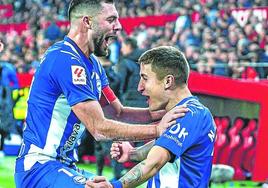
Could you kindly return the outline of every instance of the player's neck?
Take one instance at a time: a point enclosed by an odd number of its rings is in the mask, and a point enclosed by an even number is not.
[[[184,99],[193,95],[191,93],[187,86],[183,87],[185,88],[177,88],[170,93],[169,98],[170,98],[168,103],[165,109],[167,110],[165,111],[168,111],[175,107],[176,105]]]
[[[89,57],[90,54],[93,53],[93,50],[90,49],[89,41],[90,42],[88,39],[87,33],[79,32],[76,30],[70,30],[70,31],[67,36],[75,42],[76,44],[80,49],[86,56],[87,57]]]

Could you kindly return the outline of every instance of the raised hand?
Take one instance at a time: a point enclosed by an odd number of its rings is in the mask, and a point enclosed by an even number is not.
[[[134,147],[128,142],[114,142],[111,147],[110,152],[111,158],[116,160],[121,163],[122,163],[126,162],[130,160],[130,151],[134,149]]]
[[[160,122],[158,127],[157,128],[157,132],[159,136],[162,135],[162,134],[167,128],[176,123],[176,119],[184,116],[188,109],[186,105],[180,105],[175,107],[166,113]]]

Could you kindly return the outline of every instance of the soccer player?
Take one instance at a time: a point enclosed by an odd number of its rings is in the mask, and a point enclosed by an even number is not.
[[[119,139],[133,140],[137,140],[154,138],[160,136],[165,129],[174,123],[173,119],[182,116],[187,110],[184,108],[179,108],[166,116],[163,117],[158,126],[142,124],[133,125],[105,118],[104,114],[100,105],[99,100],[102,93],[113,108],[117,118],[125,118],[140,119],[140,122],[149,122],[155,118],[159,118],[164,114],[160,112],[152,115],[148,109],[138,109],[123,107],[110,88],[105,72],[95,55],[102,56],[107,55],[108,47],[111,39],[116,37],[117,32],[122,29],[118,19],[118,13],[112,0],[72,0],[69,7],[70,30],[64,40],[56,43],[47,50],[42,59],[39,67],[34,76],[29,96],[27,114],[25,126],[23,132],[23,141],[21,147],[20,152],[16,161],[15,174],[15,181],[17,188],[68,187],[84,187],[87,179],[93,177],[93,174],[78,169],[74,163],[78,161],[77,150],[82,135],[86,129],[93,135],[96,140],[108,139],[121,140]]]
[[[147,187],[172,188],[184,187],[199,188],[208,188],[212,165],[212,161],[216,127],[212,116],[209,110],[199,102],[198,98],[192,95],[187,86],[189,73],[189,65],[183,53],[174,47],[163,46],[149,50],[142,55],[139,60],[141,70],[139,75],[141,76],[138,89],[144,96],[148,97],[149,109],[153,111],[163,109],[169,111],[176,106],[181,105],[187,105],[189,112],[183,117],[176,120],[176,124],[166,130],[158,139],[138,148],[133,148],[128,142],[118,143],[114,143],[111,149],[111,156],[120,162],[124,162],[128,160],[141,161],[126,174],[117,181],[111,183],[104,181],[104,177],[95,177],[94,181],[87,181],[87,187],[113,187],[117,188],[122,187],[136,187],[149,179]]]

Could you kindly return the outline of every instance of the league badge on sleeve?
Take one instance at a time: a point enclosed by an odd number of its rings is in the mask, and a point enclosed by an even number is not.
[[[86,73],[84,67],[80,66],[73,65],[72,67],[71,65],[72,73],[72,80],[73,84],[78,85],[86,85]]]
[[[86,183],[87,179],[83,176],[82,175],[78,175],[73,177],[73,181],[77,184],[82,184],[82,185]]]

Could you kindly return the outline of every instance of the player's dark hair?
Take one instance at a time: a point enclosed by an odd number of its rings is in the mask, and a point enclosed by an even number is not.
[[[162,80],[165,76],[169,75],[173,75],[175,79],[176,84],[180,86],[188,83],[189,71],[189,66],[187,60],[182,52],[176,48],[171,46],[161,46],[149,50],[143,53],[139,59],[139,63],[144,64],[151,64],[152,70],[152,71],[156,73],[159,80]]]
[[[68,13],[68,17],[71,22],[72,15],[74,12],[78,12],[79,10],[79,9],[87,7],[93,7],[100,8],[102,2],[107,3],[114,3],[114,0],[71,0],[70,5],[69,3]]]

